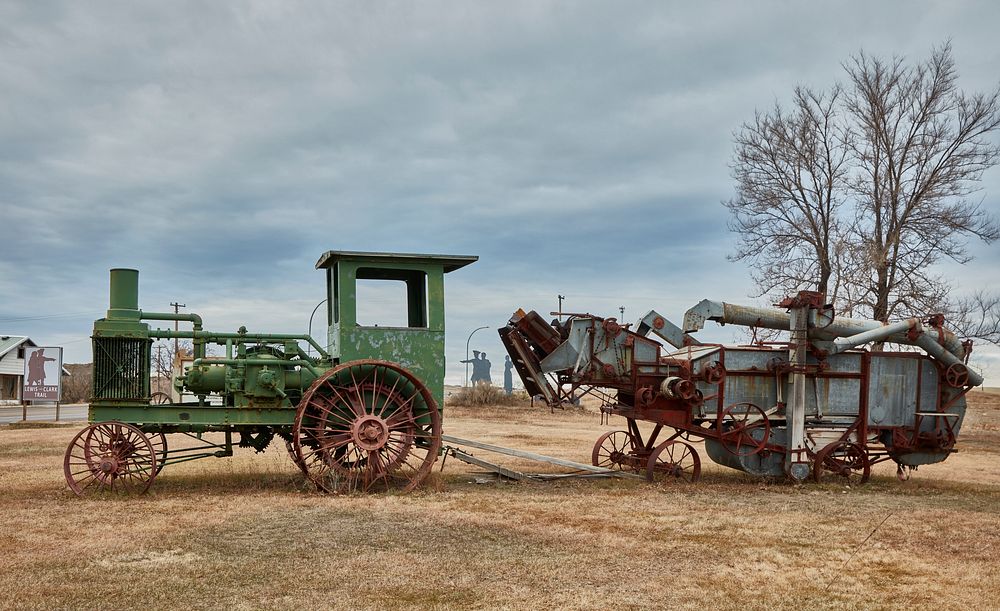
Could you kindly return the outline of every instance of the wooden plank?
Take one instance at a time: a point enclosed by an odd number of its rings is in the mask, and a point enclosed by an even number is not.
[[[576,462],[525,451],[444,435],[442,435],[442,440],[447,443],[464,446],[472,447],[492,452],[555,465],[588,472],[612,475],[618,477],[625,477],[645,479],[638,475]]]
[[[448,450],[455,458],[462,461],[488,470],[507,478],[520,481],[530,477],[515,470],[509,469],[474,456],[456,448],[449,447]]]

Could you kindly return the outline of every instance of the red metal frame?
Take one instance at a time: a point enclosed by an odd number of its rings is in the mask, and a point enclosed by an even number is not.
[[[615,364],[599,362],[595,354],[611,345],[609,339],[603,347],[588,341],[590,369],[575,376],[556,374],[556,394],[562,402],[584,387],[584,395],[599,387],[616,391],[615,395],[605,393],[602,414],[624,416],[634,444],[631,461],[638,464],[651,453],[663,428],[671,428],[674,432],[667,440],[699,438],[724,442],[724,414],[727,407],[726,383],[727,377],[774,375],[780,385],[795,367],[781,359],[785,366],[775,370],[726,370],[727,348],[720,344],[704,344],[687,347],[689,359],[672,358],[661,354],[661,344],[618,325],[615,335],[629,333]],[[860,351],[860,371],[835,372],[827,369],[824,354],[810,345],[809,353],[817,362],[806,367],[805,374],[815,384],[822,379],[859,379],[858,413],[852,422],[837,422],[835,429],[844,428],[832,443],[855,443],[867,453],[871,464],[895,458],[908,451],[950,451],[955,441],[955,417],[936,416],[933,432],[920,432],[924,421],[922,398],[924,361],[933,362],[938,369],[939,390],[934,413],[945,413],[969,388],[948,390],[940,364],[927,356],[916,352]],[[871,358],[885,355],[895,358],[912,358],[918,361],[916,388],[916,411],[913,426],[877,426],[869,423],[871,378]],[[659,391],[662,383],[670,377],[714,386],[714,394],[687,399],[665,396]],[[691,370],[691,354],[706,348],[716,349],[713,357],[723,375],[716,381],[706,379],[706,367],[697,372]],[[655,362],[640,362],[635,359],[635,346],[640,342],[655,345]],[[776,356],[783,356],[791,348],[788,343],[771,342],[768,346],[747,346],[742,349],[773,351]],[[591,334],[601,325],[607,330],[609,322],[617,321],[588,315]],[[787,447],[767,440],[758,451],[789,452]],[[637,424],[639,420],[655,423],[655,427],[645,441]],[[815,447],[816,440],[810,436],[813,447],[806,447],[811,462],[822,448]],[[521,329],[527,334],[542,333],[535,324],[531,329]],[[715,413],[705,412],[703,406],[714,402]],[[806,424],[807,431],[831,428]],[[621,376],[608,376],[608,370],[623,371]],[[783,413],[784,401],[776,407]],[[528,344],[535,339],[528,335]]]

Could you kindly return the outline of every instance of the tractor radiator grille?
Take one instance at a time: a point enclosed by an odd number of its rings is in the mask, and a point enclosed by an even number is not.
[[[110,400],[147,402],[149,398],[150,352],[151,340],[146,339],[102,338],[93,339],[94,366],[93,375],[93,400]]]

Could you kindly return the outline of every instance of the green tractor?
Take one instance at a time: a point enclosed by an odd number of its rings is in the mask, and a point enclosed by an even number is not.
[[[263,451],[276,435],[284,440],[292,460],[319,489],[327,492],[370,491],[390,489],[413,490],[427,477],[441,450],[444,362],[444,275],[476,261],[476,256],[459,256],[329,251],[315,265],[327,273],[327,334],[320,342],[308,334],[262,334],[241,329],[231,333],[205,331],[197,314],[146,312],[138,308],[138,270],[113,268],[110,273],[110,306],[105,317],[93,323],[93,384],[88,426],[74,437],[65,454],[64,469],[68,486],[79,495],[106,491],[125,494],[145,492],[165,466],[201,458],[232,456],[235,432],[238,445]],[[405,326],[371,326],[360,323],[357,299],[358,280],[397,281],[406,291]],[[194,359],[174,378],[174,396],[151,392],[151,348],[155,339],[190,339]],[[190,322],[191,330],[153,329],[146,321]],[[184,443],[167,444],[167,436],[172,434]],[[209,440],[204,433],[224,433]]]

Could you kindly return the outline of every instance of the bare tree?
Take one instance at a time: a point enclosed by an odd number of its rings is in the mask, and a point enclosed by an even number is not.
[[[962,337],[984,340],[1000,345],[1000,294],[981,290],[975,292],[970,296],[953,301],[950,310],[946,310],[951,324]]]
[[[950,299],[951,284],[935,272],[934,264],[944,259],[968,263],[967,241],[979,238],[989,243],[1000,237],[1000,226],[973,198],[984,171],[1000,162],[1000,148],[990,138],[1000,127],[1000,88],[989,93],[966,94],[959,89],[950,43],[934,50],[928,60],[911,66],[901,58],[885,60],[860,53],[844,64],[848,79],[845,89],[836,87],[826,94],[797,87],[791,113],[778,108],[756,117],[736,134],[732,168],[737,195],[725,204],[731,211],[730,228],[739,234],[737,249],[730,259],[751,261],[760,294],[786,294],[811,287],[827,293],[842,314],[872,317],[879,320],[935,312],[949,313],[968,336],[999,340],[1000,297],[983,293],[961,300]]]
[[[845,97],[847,114],[852,119],[854,171],[851,183],[857,214],[853,232],[860,240],[862,263],[869,273],[855,279],[863,292],[861,302],[870,309],[873,318],[884,321],[893,316],[935,311],[947,302],[949,283],[932,272],[932,265],[944,257],[963,263],[970,261],[965,244],[971,236],[990,242],[1000,237],[1000,228],[977,202],[969,201],[983,172],[997,163],[1000,149],[986,138],[1000,126],[1000,89],[991,93],[967,95],[959,90],[950,43],[934,51],[928,61],[909,67],[900,57],[887,61],[858,53],[845,66],[852,87]]]
[[[732,213],[730,228],[740,236],[737,250],[729,259],[751,261],[756,269],[754,276],[762,295],[786,292],[815,283],[815,289],[825,293],[830,289],[834,270],[833,247],[840,240],[839,211],[846,187],[848,150],[847,134],[839,122],[838,109],[841,92],[839,88],[823,93],[799,86],[795,91],[793,107],[787,112],[777,105],[768,113],[757,113],[753,122],[744,124],[735,136],[736,149],[731,167],[737,186],[736,197],[724,203]]]
[[[93,367],[91,363],[84,364],[66,364],[65,367],[70,375],[63,378],[61,402],[69,404],[74,403],[80,403],[89,401],[92,390],[92,373]]]
[[[152,385],[151,392],[161,392],[170,394],[170,390],[176,357],[175,342],[171,340],[164,340],[155,343],[151,348],[151,361]],[[190,357],[193,353],[191,341],[183,340],[177,343],[179,353],[182,358]]]

